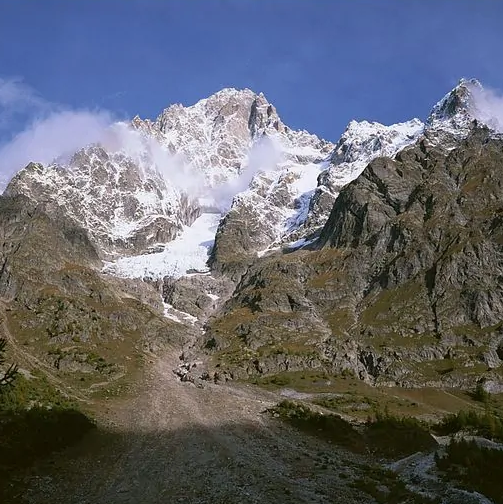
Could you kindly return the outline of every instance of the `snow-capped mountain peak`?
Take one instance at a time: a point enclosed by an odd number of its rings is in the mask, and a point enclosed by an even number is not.
[[[399,123],[388,126],[375,122],[361,121],[351,121],[337,143],[330,159],[331,163],[336,165],[358,161],[365,164],[377,153],[380,155],[391,155],[399,149],[416,139],[418,135],[425,126],[419,119],[413,119],[404,123]]]
[[[156,120],[143,120],[136,116],[131,123],[114,123],[98,144],[86,147],[67,159],[45,166],[34,164],[20,171],[13,179],[6,190],[8,195],[23,194],[42,202],[50,213],[63,212],[85,228],[105,259],[149,253],[160,250],[194,222],[202,212],[215,212],[227,206],[222,200],[228,199],[229,206],[233,196],[246,188],[257,172],[281,170],[286,164],[309,163],[327,156],[333,145],[303,131],[293,131],[283,124],[275,108],[265,97],[250,90],[225,89],[191,106],[173,105],[164,110]]]
[[[211,247],[208,233],[215,227],[220,213],[224,214],[217,237],[225,236],[227,229],[240,229],[246,253],[260,252],[287,243],[301,244],[314,237],[326,220],[341,189],[360,175],[370,161],[379,156],[393,157],[402,149],[424,137],[430,142],[447,146],[468,134],[475,118],[491,124],[490,114],[485,110],[479,95],[484,92],[477,80],[463,80],[434,107],[425,126],[418,118],[388,126],[375,122],[351,121],[335,145],[305,131],[292,130],[282,122],[276,109],[263,94],[244,89],[226,88],[190,106],[175,104],[163,110],[155,120],[134,117],[130,123],[115,123],[99,144],[77,151],[71,159],[46,166],[31,164],[16,175],[7,188],[7,194],[24,194],[43,203],[49,212],[63,212],[86,229],[105,259],[133,256],[116,268],[110,264],[108,270],[129,276],[150,273],[161,276],[175,270],[169,265],[172,255],[182,267],[177,276],[192,268],[201,269],[201,259]],[[197,258],[193,265],[180,260],[184,245],[197,247],[185,256]],[[149,255],[162,252],[155,268],[151,269]],[[197,236],[202,233],[206,238],[198,244]],[[138,270],[124,273],[129,266]],[[171,248],[166,244],[178,238]]]
[[[185,107],[180,104],[172,105],[164,110],[153,122],[135,117],[132,123],[134,127],[156,138],[168,151],[183,156],[186,163],[205,177],[208,185],[213,186],[228,180],[239,174],[243,168],[242,164],[252,143],[263,134],[283,133],[288,129],[281,121],[273,105],[269,103],[262,93],[258,94],[248,89],[241,90],[226,88],[211,96],[201,100],[191,106]]]
[[[422,138],[448,149],[461,139],[467,136],[474,126],[475,118],[493,128],[494,120],[488,107],[483,107],[483,89],[479,81],[462,79],[459,85],[434,106],[426,124],[417,119],[387,126],[376,122],[360,121],[351,121],[338,141],[330,155],[325,159],[311,160],[312,164],[301,167],[288,166],[284,172],[277,173],[275,177],[257,177],[248,190],[235,199],[229,217],[235,215],[238,220],[243,218],[243,211],[252,222],[268,221],[269,227],[253,234],[253,245],[258,251],[288,243],[300,244],[313,238],[324,224],[341,189],[359,176],[368,164],[374,159],[381,156],[394,157],[398,152]],[[285,179],[302,181],[302,193],[293,191],[294,184],[288,183],[289,198],[282,197],[283,205],[278,205],[278,192]],[[223,225],[229,225],[230,218]]]
[[[449,147],[455,141],[467,136],[476,123],[480,123],[495,131],[503,131],[503,121],[493,109],[494,105],[491,93],[486,90],[477,79],[461,79],[458,85],[441,99],[433,108],[427,120],[425,131],[430,141]]]
[[[319,175],[317,187],[310,202],[310,209],[304,225],[304,232],[313,232],[324,224],[340,190],[350,182],[358,177],[368,164],[377,157],[384,156],[392,157],[400,150],[416,141],[423,132],[424,124],[418,119],[413,119],[407,122],[386,126],[376,122],[360,121],[351,121],[348,125],[332,152],[325,170]]]
[[[474,93],[483,89],[481,83],[475,79],[464,79],[463,77],[455,88],[448,93],[438,102],[434,106],[427,120],[427,124],[432,124],[438,121],[443,121],[455,119],[472,120],[476,109]]]

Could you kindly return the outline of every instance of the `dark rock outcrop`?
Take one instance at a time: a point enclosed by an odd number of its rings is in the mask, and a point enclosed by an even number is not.
[[[503,333],[503,140],[484,128],[475,128],[467,139],[459,141],[456,148],[448,150],[430,144],[426,138],[400,152],[395,159],[381,158],[372,161],[359,178],[342,190],[313,250],[265,258],[250,267],[220,315],[209,322],[208,333],[219,343],[213,351],[221,367],[246,366],[261,355],[286,350],[312,361],[314,353],[319,364],[335,372],[349,369],[370,382],[467,386],[483,373],[501,376],[501,362],[497,353]]]

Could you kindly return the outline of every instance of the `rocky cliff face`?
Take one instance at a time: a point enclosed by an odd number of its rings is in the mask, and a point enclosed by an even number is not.
[[[164,178],[154,170],[144,170],[132,158],[120,153],[110,153],[98,145],[81,150],[75,154],[67,166],[56,164],[48,166],[32,163],[14,177],[6,189],[5,194],[11,196],[24,195],[43,205],[46,212],[55,217],[62,215],[72,219],[79,226],[86,230],[101,256],[108,257],[118,254],[125,255],[146,251],[158,244],[171,241],[181,230],[184,224],[191,224],[199,214],[199,206],[182,192],[167,184]]]
[[[213,269],[238,277],[243,270],[237,263],[249,264],[257,254],[282,247],[294,249],[311,242],[317,238],[341,189],[358,177],[372,160],[383,156],[392,158],[405,147],[426,138],[429,145],[436,145],[446,149],[452,148],[471,131],[473,121],[482,118],[491,124],[491,119],[476,107],[475,94],[483,89],[477,80],[461,80],[459,85],[446,95],[434,106],[425,124],[417,119],[388,126],[377,123],[351,121],[345,131],[327,157],[325,148],[316,157],[316,152],[312,152],[307,164],[295,165],[285,163],[272,173],[259,174],[253,179],[249,189],[235,197],[230,211],[222,222],[218,232],[211,262]]]
[[[475,81],[463,81],[434,107],[425,125],[417,119],[391,126],[353,121],[335,145],[306,132],[290,130],[262,94],[226,89],[190,107],[171,106],[154,121],[133,118],[132,125],[115,124],[101,144],[84,148],[67,161],[45,166],[34,163],[17,173],[3,197],[0,230],[4,236],[0,289],[14,307],[9,326],[41,356],[57,354],[58,366],[90,366],[85,354],[104,343],[118,353],[141,355],[140,347],[154,350],[171,341],[197,342],[192,351],[206,354],[219,376],[245,377],[313,367],[334,373],[351,372],[370,382],[384,384],[470,386],[483,375],[496,391],[502,382],[503,341],[502,322],[502,179],[503,141],[478,109],[474,97],[480,85]]]
[[[399,152],[394,159],[379,158],[371,162],[358,178],[342,190],[312,251],[301,251],[265,259],[249,269],[222,314],[210,323],[209,333],[217,344],[221,361],[244,360],[250,374],[270,369],[293,369],[311,365],[340,371],[348,368],[367,380],[406,384],[465,384],[485,372],[491,380],[500,380],[503,349],[502,313],[503,232],[500,215],[503,211],[501,162],[503,153],[503,140],[484,128],[477,128],[453,150],[427,145],[426,139]]]
[[[237,174],[245,167],[243,162],[254,139],[271,132],[284,133],[290,130],[281,121],[274,106],[267,101],[263,94],[257,94],[248,89],[242,90],[226,88],[206,99],[201,100],[191,107],[185,107],[179,104],[173,105],[163,111],[155,121],[141,120],[137,115],[132,122],[134,127],[150,136],[155,138],[172,153],[183,158],[185,163],[189,163],[208,178],[211,186],[227,180],[233,175]]]
[[[252,180],[248,190],[238,194],[234,199],[232,206],[222,222],[217,235],[211,262],[214,269],[236,275],[240,271],[235,262],[247,263],[259,253],[285,245],[290,248],[297,248],[317,235],[327,218],[340,189],[356,178],[373,158],[385,155],[392,156],[403,147],[415,141],[424,132],[424,126],[418,119],[406,123],[389,126],[373,123],[352,121],[336,145],[319,144],[309,149],[304,147],[304,155],[287,158],[277,165],[276,170],[258,174]]]

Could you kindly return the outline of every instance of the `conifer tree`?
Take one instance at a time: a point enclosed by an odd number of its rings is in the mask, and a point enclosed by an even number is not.
[[[18,366],[15,364],[11,364],[6,370],[2,372],[0,370],[0,387],[10,384],[15,378],[17,374],[18,370]],[[7,342],[4,338],[0,338],[0,367],[5,364],[5,357],[4,355],[7,343]]]

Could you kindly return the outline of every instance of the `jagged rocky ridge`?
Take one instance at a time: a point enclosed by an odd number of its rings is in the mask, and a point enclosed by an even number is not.
[[[44,166],[32,163],[13,178],[5,193],[8,201],[23,197],[55,227],[70,226],[88,241],[85,250],[69,253],[56,269],[47,269],[33,251],[28,261],[46,269],[33,292],[43,291],[46,283],[64,298],[78,295],[61,283],[61,270],[69,283],[73,280],[72,254],[83,254],[90,277],[109,286],[120,300],[130,296],[162,318],[161,295],[166,316],[180,329],[205,324],[196,342],[193,352],[206,352],[217,376],[242,377],[317,366],[336,373],[346,369],[371,382],[468,386],[485,374],[495,390],[501,381],[502,340],[500,334],[500,230],[501,182],[496,168],[501,161],[501,140],[490,130],[478,123],[471,92],[480,84],[464,80],[435,106],[425,125],[418,120],[391,126],[353,121],[335,145],[304,132],[293,131],[283,124],[274,108],[262,94],[226,89],[191,107],[171,106],[154,121],[133,119],[131,126],[116,124],[109,139],[76,153],[69,162]],[[213,222],[222,214],[209,263],[213,275],[199,273],[186,264],[175,276],[170,254],[186,244],[181,238],[192,223]],[[23,263],[3,269],[2,285],[10,287],[10,295],[21,311],[27,290]],[[120,276],[151,279],[152,285],[127,280],[123,285],[99,272],[102,258],[118,260],[105,271]],[[210,248],[211,240],[198,247],[198,264]],[[164,262],[149,268],[161,255]],[[74,278],[84,291],[79,274]],[[220,203],[227,198],[230,209]],[[12,283],[18,273],[23,280]]]
[[[422,137],[427,137],[431,144],[440,144],[447,148],[454,146],[458,140],[466,137],[477,112],[474,108],[473,91],[481,86],[477,81],[462,80],[458,86],[435,105],[424,125],[418,118],[402,123],[386,126],[376,123],[351,121],[329,156],[320,163],[315,163],[317,177],[304,185],[304,191],[293,200],[293,207],[298,210],[288,219],[274,218],[272,208],[284,208],[284,202],[278,200],[275,189],[285,175],[284,171],[278,172],[277,179],[267,180],[266,187],[258,190],[264,182],[260,180],[253,180],[250,189],[240,194],[234,199],[232,207],[223,220],[217,235],[211,261],[213,268],[238,277],[242,272],[238,265],[252,261],[257,251],[275,247],[290,243],[294,248],[316,239],[330,212],[340,190],[359,176],[370,161],[381,156],[392,157],[403,148],[416,142]],[[273,228],[261,226],[264,221],[273,224]],[[241,222],[248,222],[245,229]]]
[[[106,151],[102,146],[91,146],[76,153],[66,167],[56,164],[47,167],[37,163],[31,163],[14,177],[6,189],[5,194],[10,196],[23,195],[43,205],[46,212],[56,218],[60,215],[66,216],[85,229],[96,246],[101,258],[119,254],[126,255],[139,251],[146,251],[160,243],[172,241],[181,230],[184,224],[191,224],[200,213],[198,205],[182,192],[168,185],[159,173],[153,170],[143,172],[135,161],[121,153]]]

